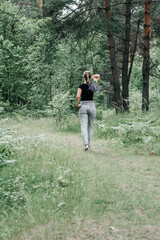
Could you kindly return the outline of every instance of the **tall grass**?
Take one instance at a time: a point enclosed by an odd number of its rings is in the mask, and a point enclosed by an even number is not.
[[[114,109],[101,112],[101,108],[98,113],[98,118],[94,124],[93,151],[83,152],[78,115],[72,115],[62,123],[61,128],[57,129],[56,122],[51,118],[32,119],[15,116],[1,124],[4,131],[12,132],[11,139],[15,144],[14,157],[17,161],[13,164],[3,165],[1,169],[0,186],[0,235],[2,240],[9,240],[47,239],[51,240],[58,239],[107,239],[123,239],[127,240],[156,239],[160,236],[159,221],[159,186],[160,182],[159,173],[159,165],[160,161],[158,156],[159,130],[159,113],[150,112],[142,115],[137,109],[136,113],[115,115]],[[12,152],[7,157],[13,159]],[[153,154],[149,154],[152,150]]]

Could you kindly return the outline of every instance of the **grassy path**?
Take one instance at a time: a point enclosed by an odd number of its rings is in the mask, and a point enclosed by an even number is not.
[[[149,240],[156,240],[160,239],[160,229],[159,225],[160,219],[160,177],[159,170],[160,160],[158,157],[145,155],[136,155],[132,152],[126,149],[116,148],[110,141],[98,140],[93,141],[92,151],[84,152],[82,146],[82,142],[80,134],[76,135],[56,132],[52,120],[47,119],[33,120],[28,120],[16,122],[10,121],[3,125],[15,130],[15,136],[19,138],[24,150],[18,153],[18,162],[13,166],[8,166],[2,170],[2,176],[11,176],[18,189],[17,193],[20,197],[16,201],[19,205],[14,204],[6,210],[2,210],[1,225],[1,239],[28,240],[28,239],[39,240],[65,240],[79,239],[112,240],[138,240],[142,239]]]

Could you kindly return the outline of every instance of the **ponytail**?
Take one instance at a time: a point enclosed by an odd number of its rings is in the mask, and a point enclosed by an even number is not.
[[[90,82],[91,75],[90,71],[86,71],[83,73],[83,77],[88,85]]]

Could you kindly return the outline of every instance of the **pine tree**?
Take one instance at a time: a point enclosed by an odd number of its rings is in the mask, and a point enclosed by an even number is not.
[[[150,61],[150,46],[151,28],[151,18],[150,11],[151,5],[150,7],[151,1],[152,0],[145,0],[144,15],[144,39],[143,48],[144,46],[143,55],[143,65],[142,69],[143,81],[142,100],[142,110],[144,110],[148,111],[149,109],[149,79]]]

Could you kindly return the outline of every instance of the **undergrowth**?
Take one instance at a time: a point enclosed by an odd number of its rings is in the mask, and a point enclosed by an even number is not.
[[[118,147],[131,148],[138,152],[148,152],[156,155],[160,155],[160,148],[159,144],[160,136],[160,116],[159,111],[150,111],[146,113],[142,113],[138,110],[130,113],[125,113],[116,115],[114,110],[108,110],[104,111],[101,109],[97,109],[97,114],[96,119],[94,123],[94,137],[98,139],[112,139]],[[66,119],[62,122],[60,130],[66,132],[80,133],[80,123],[78,115],[72,114]]]
[[[97,142],[97,148],[101,151],[87,153],[82,151],[78,144],[76,145],[77,137],[80,142],[80,125],[78,115],[73,114],[64,121],[61,122],[61,127],[56,127],[56,121],[52,118],[45,118],[37,119],[15,116],[11,119],[2,120],[1,137],[2,150],[1,155],[3,159],[1,167],[0,188],[0,231],[1,239],[5,240],[14,239],[18,240],[23,239],[29,239],[30,234],[33,235],[33,239],[66,239],[67,229],[67,225],[72,226],[73,233],[73,223],[75,219],[84,219],[89,216],[98,220],[105,213],[110,218],[119,219],[123,212],[123,220],[120,224],[125,221],[133,225],[134,221],[141,221],[141,216],[137,217],[136,212],[139,206],[149,215],[154,210],[149,206],[152,206],[153,186],[157,185],[158,163],[156,156],[147,161],[144,155],[136,161],[134,154],[127,154],[131,148],[139,152],[146,151],[154,151],[154,155],[158,155],[159,130],[159,115],[151,112],[144,114],[134,114],[132,113],[115,115],[114,110],[103,111],[98,109],[97,113],[97,118],[94,125],[94,132],[93,143]],[[49,231],[54,233],[54,237],[45,235],[46,233],[36,231],[34,227],[48,226],[50,222],[57,224],[54,229],[49,229]],[[149,188],[148,180],[152,175],[151,188]],[[159,206],[154,211],[155,217],[159,216],[157,210]],[[112,146],[114,142],[116,151],[114,154]],[[125,228],[122,234],[124,237],[126,233]],[[147,197],[145,191],[146,187],[148,188]],[[66,228],[62,228],[62,221]],[[100,140],[103,138],[103,146]],[[32,233],[29,229],[34,229]],[[28,232],[26,236],[24,230]],[[140,239],[139,237],[130,239]],[[127,147],[127,151],[123,150]],[[144,176],[141,172],[145,172]],[[148,198],[148,191],[150,194]]]
[[[8,164],[12,164],[16,162],[16,159],[13,159],[16,157],[16,153],[18,148],[18,144],[17,139],[14,138],[13,135],[14,132],[9,129],[0,127],[0,168]],[[7,120],[9,119],[4,119],[0,121],[0,125],[1,124]]]
[[[151,113],[146,113],[142,114],[142,113],[136,116],[133,113],[129,114],[114,116],[114,114],[108,117],[106,114],[106,116],[103,120],[99,121],[97,120],[95,123],[95,133],[99,138],[108,139],[114,139],[116,140],[118,145],[122,147],[129,147],[136,150],[143,152],[144,151],[152,152],[152,154],[160,155],[160,149],[159,145],[160,135],[160,118],[159,114],[157,114],[150,112]]]

